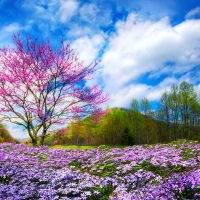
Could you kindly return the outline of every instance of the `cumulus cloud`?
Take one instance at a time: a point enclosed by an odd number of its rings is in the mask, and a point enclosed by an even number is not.
[[[109,47],[103,58],[103,62],[105,66],[103,71],[105,75],[109,75],[113,78],[117,80],[120,78],[119,84],[123,84],[131,80],[138,78],[139,76],[148,72],[158,72],[159,75],[163,72],[167,73],[172,72],[180,73],[180,67],[182,68],[181,72],[184,72],[200,61],[199,57],[200,51],[196,47],[200,46],[198,31],[200,27],[200,21],[187,21],[173,27],[169,24],[168,18],[164,18],[157,22],[146,21],[144,22],[135,22],[135,15],[130,15],[126,22],[119,22],[117,25],[117,34],[110,38]],[[171,67],[166,63],[175,63],[175,66]]]
[[[21,28],[19,24],[17,23],[12,23],[6,26],[2,27],[1,32],[11,33],[19,31]]]
[[[200,18],[200,6],[198,7],[197,7],[193,9],[189,12],[186,14],[185,18],[187,19],[196,18]]]
[[[130,14],[126,21],[121,21],[116,24],[116,34],[112,35],[109,40],[109,44],[102,59],[103,68],[102,71],[104,81],[106,84],[106,90],[111,93],[111,98],[110,102],[114,101],[113,105],[121,105],[129,100],[131,95],[132,99],[136,97],[140,98],[143,94],[151,100],[159,99],[163,90],[166,85],[161,84],[156,87],[149,85],[131,84],[131,82],[137,82],[138,78],[139,78],[146,74],[149,74],[148,78],[158,78],[164,74],[171,78],[170,84],[177,82],[176,76],[181,77],[200,63],[200,37],[199,33],[200,27],[200,20],[187,20],[173,27],[169,22],[168,16],[158,21],[137,21],[136,15]]]
[[[104,43],[104,36],[100,34],[98,35],[94,35],[94,36],[90,38],[89,36],[83,36],[72,42],[71,46],[76,53],[78,53],[78,55],[79,59],[83,61],[85,65],[88,65],[95,60],[98,59],[98,55],[99,51]]]
[[[107,104],[110,107],[121,107],[128,106],[133,98],[139,99],[143,97],[145,92],[149,90],[152,87],[145,84],[131,84],[118,90],[110,93],[110,98]]]
[[[60,18],[61,22],[66,22],[71,19],[72,16],[75,15],[75,14],[77,11],[79,5],[77,1],[75,0],[61,0],[61,6],[59,10]]]
[[[169,90],[172,84],[178,84],[180,81],[174,78],[167,78],[158,84],[159,85],[153,86],[145,84],[138,83],[132,84],[119,88],[114,92],[113,93],[111,88],[110,90],[110,99],[107,103],[107,106],[112,107],[128,107],[133,98],[140,100],[145,97],[148,98],[149,101],[155,101],[159,100],[161,96],[164,92],[165,90]]]

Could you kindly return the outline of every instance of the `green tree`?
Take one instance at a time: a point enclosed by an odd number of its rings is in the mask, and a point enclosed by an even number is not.
[[[150,111],[151,107],[151,105],[148,99],[144,97],[141,101],[140,104],[140,108],[142,112],[142,114],[143,112],[145,116],[147,116],[149,111]]]
[[[180,100],[179,89],[177,85],[173,84],[171,87],[170,94],[170,101],[171,117],[171,121],[173,124],[174,129],[174,133],[175,139],[179,139],[180,137],[178,125],[179,125],[180,111]]]
[[[130,121],[131,131],[134,137],[138,144],[141,144],[142,130],[143,132],[142,128],[144,121],[144,117],[141,115],[140,110],[140,105],[137,99],[132,99],[131,105],[130,105],[132,113],[131,111],[130,116]]]
[[[166,91],[162,94],[159,104],[159,114],[162,120],[166,123],[167,127],[168,137],[169,143],[172,139],[171,132],[170,126],[171,128],[170,119],[171,101],[170,94]]]
[[[197,94],[194,89],[193,85],[184,81],[178,86],[174,84],[171,87],[170,91],[166,92],[166,91],[162,94],[161,99],[159,103],[159,107],[157,117],[158,115],[160,119],[166,123],[162,125],[168,124],[167,125],[168,139],[169,141],[179,139],[181,138],[190,139],[194,138],[194,130],[196,130],[197,126],[199,126],[200,109],[199,100]],[[172,136],[172,130],[174,134]]]
[[[192,120],[191,120],[194,115],[193,115],[195,111],[196,105],[198,104],[198,100],[197,95],[192,84],[188,83],[184,81],[184,82],[181,83],[179,87],[180,103],[180,107],[181,113],[180,111],[181,116],[183,131],[183,137],[186,137],[188,140],[189,135],[188,134],[191,123]]]
[[[150,142],[150,129],[149,129],[150,127],[148,115],[149,114],[151,109],[151,105],[148,99],[144,97],[141,101],[140,103],[140,107],[141,111],[144,115],[145,120],[144,124],[144,128],[146,135],[146,143],[149,144]]]

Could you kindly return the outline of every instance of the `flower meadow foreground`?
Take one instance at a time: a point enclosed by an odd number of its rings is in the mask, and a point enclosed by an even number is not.
[[[122,149],[118,148],[113,148],[109,149],[103,146],[90,150],[81,150],[77,149],[73,150],[68,149],[64,150],[58,149],[52,149],[45,146],[39,147],[29,147],[23,144],[14,144],[6,143],[0,144],[0,199],[15,200],[27,200],[31,199],[50,200],[65,199],[84,200],[104,200],[108,199],[113,200],[152,200],[195,199],[200,199],[200,144],[193,142],[185,142],[179,143],[173,143],[166,145],[153,145],[133,146]]]

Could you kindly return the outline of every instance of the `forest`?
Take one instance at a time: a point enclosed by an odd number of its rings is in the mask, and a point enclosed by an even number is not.
[[[73,122],[65,129],[59,130],[47,137],[45,141],[45,145],[54,145],[58,144],[65,145],[92,145],[96,146],[101,145],[124,145],[147,144],[166,143],[180,139],[195,140],[200,141],[200,136],[199,132],[200,128],[200,104],[199,97],[192,84],[184,81],[179,85],[173,84],[169,91],[165,91],[162,95],[158,103],[157,109],[153,110],[150,101],[146,98],[139,100],[133,98],[130,104],[130,108],[107,108],[108,114],[102,118],[100,122],[95,122],[91,116],[87,117],[83,119],[79,119]]]

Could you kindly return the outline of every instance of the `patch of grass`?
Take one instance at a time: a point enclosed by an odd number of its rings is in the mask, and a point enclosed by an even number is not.
[[[43,154],[43,155],[38,157],[40,161],[46,162],[48,158],[49,155],[47,154]]]
[[[55,145],[53,146],[49,146],[49,148],[53,148],[68,149],[73,149],[71,150],[76,149],[87,150],[97,148],[101,148],[107,150],[105,149],[109,150],[108,149],[116,148],[125,149],[123,148],[128,147],[123,145],[115,146],[109,146],[105,145],[95,146],[86,146],[70,145],[65,145],[67,146],[63,145]]]
[[[61,145],[56,145],[54,146],[49,146],[49,148],[53,148],[68,149],[76,149],[87,150],[96,148],[98,146],[83,146],[71,145],[67,146]]]
[[[187,160],[194,157],[193,153],[192,153],[191,149],[187,148],[185,148],[181,154],[182,157],[186,160]]]
[[[68,166],[73,166],[77,169],[81,170],[81,163],[77,161],[73,161],[69,163],[68,162]]]
[[[99,187],[87,188],[88,190],[92,192],[94,191],[98,191],[98,195],[93,195],[87,198],[89,200],[108,200],[110,195],[111,195],[115,188],[112,184],[108,184],[108,185],[103,187]]]
[[[109,176],[111,175],[116,171],[117,165],[112,163],[108,163],[103,165],[101,164],[97,164],[91,168],[96,169],[94,170],[96,171],[90,172],[91,174],[103,177]]]

